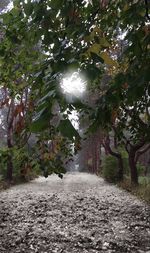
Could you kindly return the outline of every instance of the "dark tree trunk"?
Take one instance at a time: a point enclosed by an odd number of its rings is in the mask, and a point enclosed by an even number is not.
[[[13,177],[13,167],[12,156],[10,152],[8,154],[7,166],[7,170],[6,179],[10,182],[12,181]],[[7,139],[7,143],[8,149],[11,149],[12,147],[11,136],[10,131],[9,129]]]
[[[118,148],[116,134],[114,137],[114,148],[117,149]]]
[[[137,143],[133,145],[128,141],[127,141],[126,145],[126,149],[128,153],[129,164],[130,168],[131,178],[131,183],[134,185],[138,185],[138,175],[137,166],[136,166],[139,156],[147,150],[147,148],[142,150],[139,150],[145,145],[146,141],[144,138]]]
[[[96,165],[95,156],[95,150],[93,146],[92,159],[92,173],[94,174],[96,169]]]
[[[118,173],[118,177],[119,181],[123,181],[123,177],[124,169],[123,160],[121,154],[118,154],[118,156],[116,156],[118,160],[118,166],[119,170]]]
[[[131,183],[135,185],[138,185],[138,173],[136,165],[135,156],[136,153],[132,150],[130,150],[129,155],[129,163],[131,175]]]

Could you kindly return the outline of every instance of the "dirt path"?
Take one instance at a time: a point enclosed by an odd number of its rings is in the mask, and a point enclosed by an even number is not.
[[[11,253],[23,252],[28,253],[36,252],[41,253],[79,253],[116,252],[120,253],[129,252],[150,252],[150,207],[135,198],[129,194],[113,186],[107,184],[101,179],[93,175],[79,173],[74,174],[66,174],[62,180],[56,176],[51,175],[48,179],[40,178],[28,184],[16,186],[6,191],[0,193],[0,253],[6,252]]]

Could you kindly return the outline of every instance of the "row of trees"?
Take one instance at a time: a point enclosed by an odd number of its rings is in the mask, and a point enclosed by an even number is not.
[[[103,145],[107,151],[118,159],[120,180],[123,176],[123,169],[118,146],[124,146],[128,152],[131,175],[131,180],[134,184],[138,184],[138,175],[136,165],[139,156],[149,148],[150,136],[150,94],[149,71],[149,9],[148,2],[143,0],[135,0],[128,2],[117,0],[113,1],[103,0],[86,1],[82,0],[51,0],[35,1],[13,0],[14,8],[1,16],[1,34],[0,57],[0,79],[2,92],[6,92],[6,98],[1,101],[1,108],[8,107],[7,111],[9,115],[7,125],[7,141],[8,151],[12,150],[12,141],[15,146],[13,133],[17,139],[16,143],[22,145],[22,141],[26,138],[26,144],[31,133],[35,132],[39,139],[46,138],[47,143],[60,134],[64,137],[63,149],[69,147],[68,142],[65,146],[66,138],[73,142],[75,146],[79,146],[80,136],[70,122],[69,115],[75,109],[81,113],[88,113],[90,123],[89,132],[96,132],[101,127],[103,135]],[[93,106],[89,100],[84,103],[75,98],[71,104],[62,96],[60,89],[60,82],[67,71],[77,71],[87,77],[87,90],[97,95]],[[109,135],[112,131],[114,136],[116,150],[112,149]],[[95,133],[96,138],[95,145],[95,159],[96,159],[99,142]],[[59,107],[59,120],[53,108],[56,103]]]

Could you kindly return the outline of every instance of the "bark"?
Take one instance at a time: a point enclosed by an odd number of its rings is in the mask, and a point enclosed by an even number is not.
[[[140,156],[146,152],[150,149],[150,144],[146,145],[143,149],[137,151],[136,154],[136,158],[135,156],[136,164]]]
[[[109,155],[108,149],[106,147],[105,143],[103,141],[102,145],[104,149],[106,157],[108,155]]]
[[[133,145],[129,142],[128,141],[129,149],[127,149],[129,157],[129,163],[131,175],[131,183],[135,185],[138,185],[138,173],[136,164],[137,164],[136,154],[140,148],[141,148],[145,145],[145,141],[143,138],[143,140],[138,142],[138,143]]]
[[[14,108],[14,101],[12,98],[11,103],[8,110],[7,119],[8,128],[7,129],[7,146],[9,151],[8,152],[7,170],[6,179],[10,182],[12,181],[13,177],[13,164],[11,152],[11,148],[13,147],[12,138],[13,127],[13,123],[14,117],[13,118]]]
[[[95,151],[95,147],[93,147],[92,158],[92,173],[95,174],[96,168],[96,162]]]
[[[135,151],[131,149],[129,153],[129,163],[131,175],[131,183],[135,185],[138,185],[138,174],[135,158],[136,153]]]
[[[117,149],[118,148],[116,134],[114,137],[114,148]]]
[[[118,177],[119,181],[122,181],[123,179],[124,168],[123,161],[121,154],[118,154],[117,158],[118,160],[118,168],[119,166]]]
[[[6,178],[10,183],[12,181],[13,177],[13,169],[12,154],[11,156],[10,151],[8,155],[7,166],[7,173]],[[7,137],[7,145],[9,149],[12,148],[11,138],[10,134],[10,130]]]

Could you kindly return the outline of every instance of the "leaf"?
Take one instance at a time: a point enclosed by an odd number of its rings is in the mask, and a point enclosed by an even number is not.
[[[104,37],[100,39],[100,45],[107,48],[108,47],[110,47],[112,45],[107,41],[108,40]]]
[[[98,33],[100,36],[102,34],[102,30],[98,27],[94,27],[96,28],[93,28],[93,32]]]
[[[38,120],[33,122],[30,128],[31,132],[36,133],[40,132],[46,129],[47,127],[48,129],[48,122],[43,120],[44,119],[40,119]]]
[[[26,15],[29,16],[32,14],[33,8],[33,3],[32,5],[31,0],[30,2],[29,0],[27,4],[24,4],[24,10]]]
[[[128,2],[127,4],[126,2],[123,8],[123,11],[127,11],[129,8]]]
[[[90,52],[97,54],[99,54],[101,47],[101,45],[97,43],[93,44],[88,50],[88,53],[92,53]]]
[[[80,139],[80,135],[79,134],[72,124],[69,119],[64,119],[66,120],[61,120],[59,125],[58,128],[62,135],[65,137],[70,138],[68,139],[73,140],[74,138],[75,137],[79,139]]]
[[[39,100],[39,104],[40,103],[46,100],[46,99],[50,99],[51,97],[54,98],[55,96],[55,92],[56,91],[52,90],[50,91],[43,97]]]
[[[102,72],[101,73],[101,69],[94,66],[94,64],[92,65],[88,65],[86,71],[85,69],[85,74],[88,80],[93,81],[100,77]]]
[[[59,9],[62,4],[62,0],[53,0],[50,2],[48,2],[48,5],[52,6],[52,8],[56,8],[57,9],[58,7]]]
[[[118,65],[117,61],[113,60],[108,54],[107,52],[102,52],[100,55],[100,57],[104,60],[105,64],[117,67]]]
[[[48,128],[50,121],[50,120],[53,115],[52,116],[51,112],[49,108],[43,108],[37,115],[33,122],[32,123],[30,127],[31,132],[37,133],[42,131]]]
[[[84,40],[87,42],[91,41],[95,38],[94,37],[98,35],[99,36],[101,36],[102,32],[100,28],[96,27],[94,28],[93,28],[92,32],[87,36],[84,37]]]

